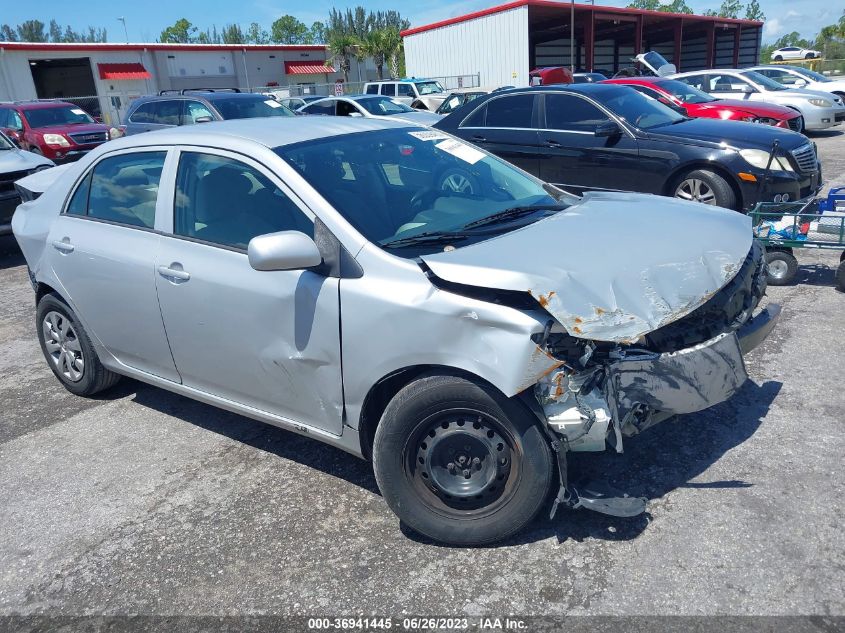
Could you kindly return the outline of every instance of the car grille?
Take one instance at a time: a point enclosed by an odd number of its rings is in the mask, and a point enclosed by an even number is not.
[[[14,182],[19,179],[23,178],[30,173],[26,170],[19,171],[0,173],[0,193],[6,193],[14,191]]]
[[[97,143],[98,144],[107,141],[107,132],[96,132],[94,133],[83,133],[69,134],[70,138],[76,143],[81,145]]]
[[[801,117],[797,116],[792,118],[787,121],[789,128],[794,131],[800,131],[801,123]]]
[[[800,170],[805,173],[817,171],[818,167],[816,153],[814,147],[808,143],[791,152]]]

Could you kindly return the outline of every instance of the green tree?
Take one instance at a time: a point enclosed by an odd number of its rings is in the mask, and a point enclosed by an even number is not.
[[[257,22],[252,22],[248,28],[246,36],[246,41],[251,44],[267,44],[271,41],[268,34]]]
[[[181,18],[172,25],[164,29],[160,34],[159,41],[163,43],[189,43],[195,41],[195,34],[198,29],[194,26],[185,18]]]
[[[45,24],[38,20],[27,20],[16,27],[20,41],[27,42],[47,42],[47,36],[45,32]]]
[[[326,31],[326,27],[324,23],[316,20],[310,27],[307,44],[321,44],[325,43]]]
[[[13,42],[17,41],[17,31],[8,24],[2,24],[0,27],[0,40],[4,41]]]
[[[660,9],[660,4],[659,0],[633,0],[627,7],[632,8],[646,10],[652,10],[656,11]]]
[[[751,0],[746,7],[745,19],[752,20],[761,21],[765,21],[766,17],[759,4],[758,0]]]
[[[221,39],[224,44],[242,44],[246,43],[246,39],[239,25],[234,24],[224,26],[221,32]]]
[[[662,11],[674,13],[693,14],[693,10],[688,6],[685,0],[673,0],[672,2],[660,6],[659,10]]]
[[[723,0],[719,10],[715,13],[718,17],[729,18],[737,18],[743,6],[741,0]]]
[[[348,82],[349,78],[349,72],[351,68],[351,59],[358,56],[359,40],[352,35],[343,33],[334,33],[328,37],[327,46],[331,62],[338,65],[339,69],[343,73],[345,81]]]
[[[308,42],[309,31],[306,25],[293,16],[289,15],[283,15],[272,23],[271,28],[271,37],[273,42],[284,44],[303,44]]]

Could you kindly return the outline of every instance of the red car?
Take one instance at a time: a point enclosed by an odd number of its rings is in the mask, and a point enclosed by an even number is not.
[[[602,82],[627,85],[676,109],[684,108],[691,118],[711,118],[759,123],[771,125],[803,133],[803,119],[800,113],[787,107],[764,103],[736,100],[718,99],[688,84],[672,79],[657,77],[633,77],[627,78],[612,79]]]
[[[115,129],[110,131],[109,126],[96,122],[90,115],[73,103],[58,101],[27,101],[25,102],[0,102],[0,129],[23,149],[42,155],[58,163],[75,160],[120,133]]]

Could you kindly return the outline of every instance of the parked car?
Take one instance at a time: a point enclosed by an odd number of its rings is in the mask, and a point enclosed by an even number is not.
[[[75,104],[61,101],[44,100],[34,101],[0,102],[0,130],[4,133],[22,149],[41,155],[55,162],[70,161],[77,159],[111,138],[121,136],[119,130],[97,122],[86,112]]]
[[[568,84],[573,83],[573,77],[572,73],[568,68],[561,66],[551,66],[549,67],[540,67],[533,69],[529,72],[529,83],[533,86],[559,84]]]
[[[175,91],[165,90],[154,96],[142,97],[133,101],[127,113],[124,126],[126,136],[165,128],[232,119],[295,116],[291,110],[273,98],[264,95],[252,93],[243,93],[236,89],[221,90],[215,89],[196,89]]]
[[[437,109],[436,114],[446,115],[458,107],[476,98],[498,90],[498,88],[486,87],[473,87],[469,88],[463,88],[452,90]]]
[[[606,80],[607,83],[626,85],[671,107],[675,108],[693,118],[710,118],[767,124],[799,132],[803,132],[803,120],[799,112],[789,108],[766,103],[724,99],[718,99],[686,83],[671,79],[652,77],[634,77],[630,78]]]
[[[36,172],[52,167],[54,162],[41,155],[20,149],[6,136],[0,132],[0,236],[10,234],[12,216],[21,199],[14,186],[16,181]]]
[[[581,199],[559,191],[498,159],[444,133],[383,119],[338,119],[329,126],[317,118],[233,121],[127,137],[101,148],[67,170],[35,200],[18,207],[13,229],[31,271],[37,303],[36,330],[47,364],[65,389],[89,397],[128,376],[371,458],[381,495],[406,525],[436,540],[462,545],[490,543],[524,528],[557,490],[556,503],[628,516],[644,510],[644,499],[591,492],[590,486],[571,487],[566,480],[566,451],[622,450],[623,439],[673,415],[701,410],[732,397],[747,379],[742,356],[768,335],[778,317],[776,305],[751,316],[766,286],[761,247],[752,241],[747,218],[731,212],[637,194],[594,193]],[[471,196],[438,187],[443,170],[467,174],[480,186]]]
[[[575,190],[614,189],[666,195],[737,210],[747,209],[761,201],[801,200],[815,194],[821,183],[820,166],[813,145],[802,135],[788,130],[729,121],[688,118],[626,86],[601,83],[521,89],[486,95],[458,109],[433,126],[460,137],[510,161],[547,182]],[[771,174],[764,176],[774,141],[779,140],[780,155],[773,160]],[[470,180],[465,186],[473,190],[478,186]]]
[[[573,83],[594,83],[606,80],[609,78],[604,75],[597,72],[578,72],[573,74]]]
[[[401,120],[420,125],[431,125],[441,119],[440,115],[434,113],[414,109],[391,98],[374,95],[356,95],[343,97],[328,97],[310,103],[300,108],[299,112],[311,115],[346,116],[370,118],[389,117],[396,120]]]
[[[304,96],[292,97],[280,97],[276,99],[289,109],[295,112],[300,108],[309,103],[325,98],[325,95],[302,95]]]
[[[822,53],[820,51],[793,46],[788,46],[777,49],[771,53],[771,59],[774,61],[781,61],[793,59],[811,59],[821,57]]]
[[[781,65],[758,66],[750,69],[759,73],[789,88],[807,89],[835,94],[841,99],[845,98],[845,78],[831,78],[806,68],[781,64]]]
[[[802,89],[790,89],[767,77],[751,70],[719,70],[689,72],[672,75],[671,78],[684,82],[708,93],[717,98],[728,98],[776,104],[792,108],[800,112],[804,120],[804,129],[809,131],[826,129],[840,124],[845,118],[845,106],[842,99],[829,93]]]
[[[380,95],[389,97],[417,109],[435,111],[447,96],[444,88],[439,81],[434,80],[410,78],[412,79],[388,80],[382,80],[365,83],[364,93],[370,95]]]

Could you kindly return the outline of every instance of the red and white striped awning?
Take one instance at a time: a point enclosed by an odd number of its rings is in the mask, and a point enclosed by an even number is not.
[[[323,74],[336,72],[334,68],[330,65],[326,65],[312,61],[287,61],[285,64],[285,73],[289,75],[292,74]]]
[[[100,79],[123,80],[148,79],[152,77],[141,63],[101,63],[97,64],[99,73]]]

